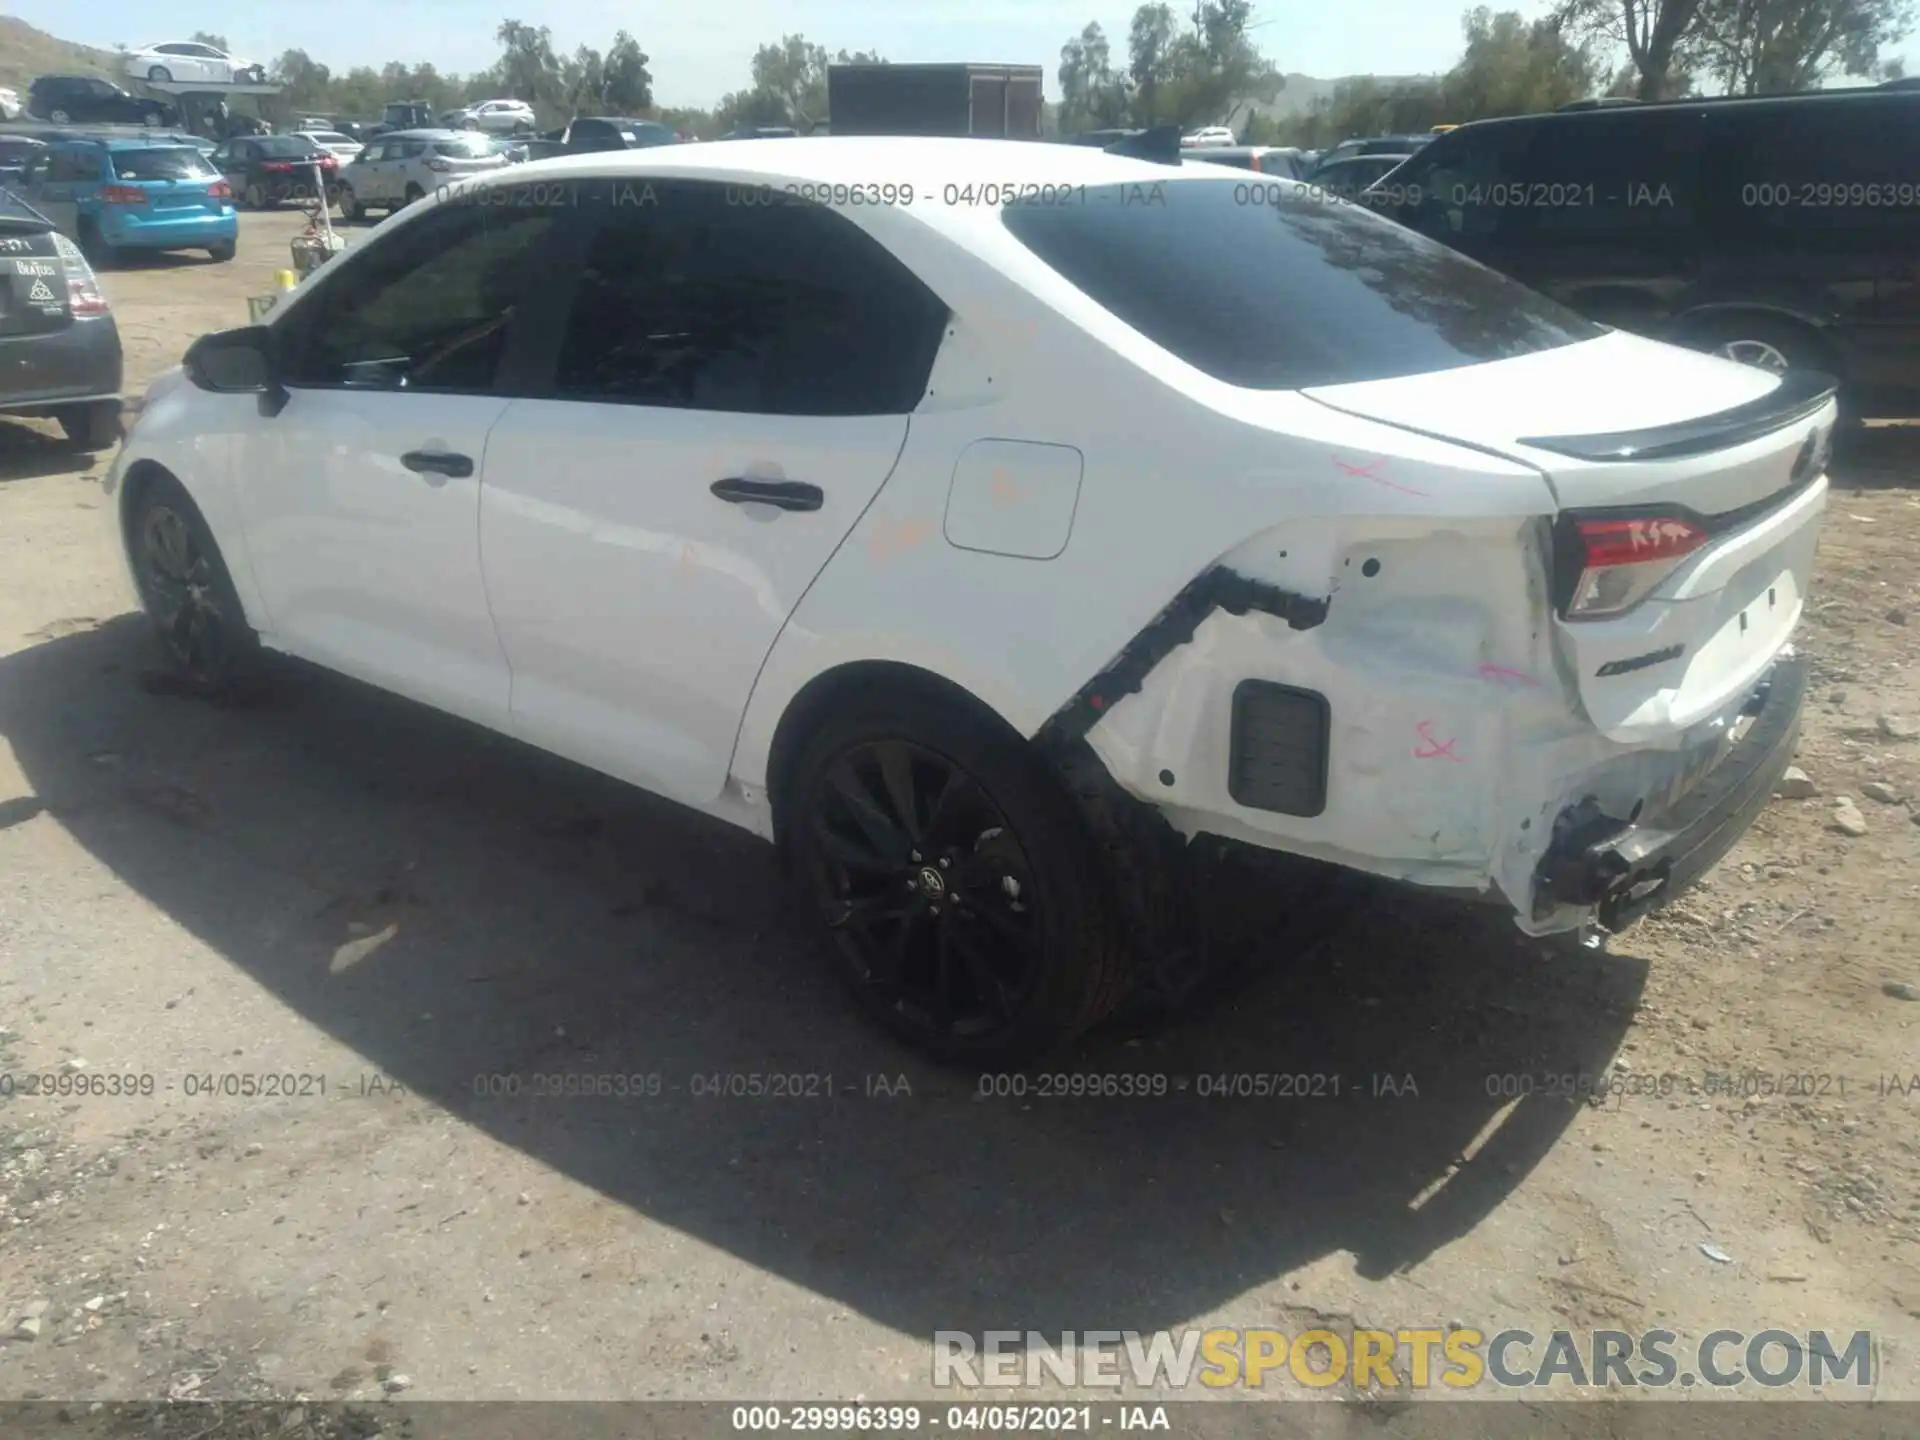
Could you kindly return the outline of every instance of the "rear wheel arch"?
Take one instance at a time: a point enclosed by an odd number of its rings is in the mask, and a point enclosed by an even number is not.
[[[1028,740],[990,705],[960,685],[929,670],[897,661],[866,660],[844,663],[815,675],[789,700],[774,731],[766,765],[767,793],[772,809],[776,844],[784,848],[789,811],[788,792],[794,777],[794,767],[810,739],[841,705],[856,697],[869,702],[876,696],[933,697],[954,705],[980,723],[1024,744]]]
[[[1708,341],[1730,336],[1749,326],[1756,338],[1778,337],[1797,341],[1802,353],[1818,357],[1824,369],[1844,379],[1844,361],[1827,324],[1815,316],[1790,307],[1764,303],[1722,304],[1687,311],[1675,317],[1670,330],[1675,339],[1698,348]]]

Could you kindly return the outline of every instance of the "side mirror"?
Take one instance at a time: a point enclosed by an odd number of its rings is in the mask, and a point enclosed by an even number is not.
[[[262,415],[277,414],[288,398],[274,371],[267,327],[255,325],[203,335],[187,349],[182,363],[189,380],[199,388],[215,393],[259,395]]]

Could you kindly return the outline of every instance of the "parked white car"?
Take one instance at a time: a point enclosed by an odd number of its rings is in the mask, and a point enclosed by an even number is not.
[[[460,180],[506,166],[510,162],[489,137],[469,132],[446,130],[414,130],[375,136],[340,172],[338,202],[343,214],[354,220],[364,220],[369,209],[397,210]]]
[[[1214,126],[1201,128],[1181,138],[1182,147],[1194,148],[1198,147],[1231,146],[1236,143],[1235,133],[1228,127]]]
[[[195,41],[161,42],[129,50],[125,58],[126,74],[149,82],[170,83],[258,84],[265,82],[266,70],[262,64],[229,54],[213,46]]]
[[[0,86],[0,120],[11,121],[19,119],[23,113],[23,107],[20,95],[15,89]]]
[[[333,155],[344,165],[354,160],[363,152],[365,147],[344,134],[324,128],[310,128],[302,127],[297,133],[305,135],[316,144]]]
[[[451,112],[442,119],[449,127],[460,129],[476,129],[492,134],[508,134],[520,131],[532,131],[536,125],[535,113],[529,104],[515,99],[495,99]]]
[[[1250,206],[1237,173],[1015,141],[835,138],[587,153],[478,178],[383,225],[292,293],[262,326],[207,335],[152,390],[106,482],[136,588],[185,686],[215,694],[242,682],[262,647],[303,657],[553,751],[775,841],[841,972],[869,1011],[930,1052],[985,1063],[1032,1057],[1088,1026],[1182,952],[1192,836],[1297,868],[1312,860],[1501,903],[1529,935],[1625,925],[1682,890],[1747,828],[1791,757],[1806,677],[1789,644],[1807,595],[1837,408],[1826,376],[1772,373],[1602,328],[1362,206],[1291,198]],[[739,205],[761,189],[864,203]]]

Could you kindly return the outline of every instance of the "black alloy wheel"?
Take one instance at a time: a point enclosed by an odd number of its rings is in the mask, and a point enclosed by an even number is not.
[[[1029,857],[1005,816],[980,783],[947,756],[903,740],[880,740],[854,746],[828,766],[809,811],[815,861],[812,885],[822,914],[857,983],[914,1030],[939,1045],[989,1038],[1015,1024],[1040,975],[1045,938],[1038,908],[1044,901]]]
[[[138,556],[143,593],[169,659],[184,678],[200,687],[217,686],[232,669],[232,618],[223,613],[213,569],[186,518],[164,503],[155,503],[142,515]]]

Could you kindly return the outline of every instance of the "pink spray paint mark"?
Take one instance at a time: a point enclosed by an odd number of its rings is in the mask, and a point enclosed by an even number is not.
[[[1415,728],[1424,745],[1415,748],[1412,752],[1413,758],[1426,759],[1443,759],[1465,764],[1465,759],[1456,752],[1457,739],[1438,740],[1432,733],[1433,720],[1424,720],[1417,723]]]
[[[1390,480],[1376,472],[1387,463],[1387,457],[1379,457],[1365,465],[1354,465],[1333,454],[1332,461],[1344,474],[1365,478],[1391,489],[1413,496],[1427,498],[1427,492]]]
[[[1535,678],[1521,671],[1489,662],[1484,662],[1478,668],[1478,673],[1481,678],[1491,680],[1515,680],[1527,685],[1535,685],[1539,683]]]

